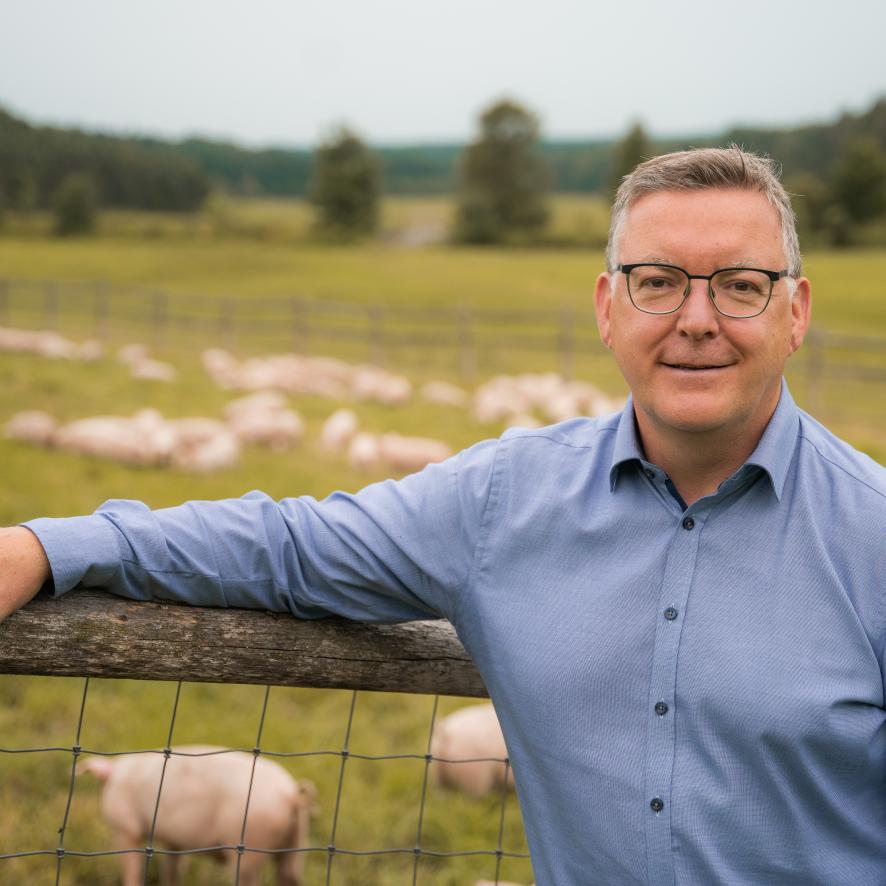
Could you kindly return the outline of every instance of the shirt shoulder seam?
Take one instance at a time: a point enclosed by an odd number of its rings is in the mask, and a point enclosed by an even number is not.
[[[807,443],[816,453],[820,458],[863,486],[878,495],[882,498],[886,499],[886,494],[849,470],[843,465],[835,461],[822,452],[812,439],[805,435],[801,427],[799,434],[799,438]]]
[[[487,494],[480,520],[478,536],[471,561],[470,567],[466,575],[464,584],[455,600],[455,612],[450,620],[456,625],[460,619],[464,599],[473,587],[479,563],[485,550],[490,524],[490,513],[494,508],[493,500],[497,491],[496,486],[499,473],[499,464],[502,458],[503,441],[499,440],[495,453],[490,471],[491,475]],[[454,478],[457,484],[457,471]]]
[[[593,448],[596,441],[592,439],[589,443],[573,443],[566,440],[559,439],[552,435],[536,431],[534,432],[530,431],[519,436],[514,436],[503,442],[509,442],[526,439],[542,439],[557,445],[578,449],[586,449]],[[594,439],[600,432],[607,431],[615,431],[618,427],[600,427],[598,426],[594,428],[593,435]]]

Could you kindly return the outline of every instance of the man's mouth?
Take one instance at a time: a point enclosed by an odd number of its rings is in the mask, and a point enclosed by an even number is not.
[[[675,363],[663,361],[663,365],[669,368],[674,369],[688,371],[704,371],[724,369],[732,364],[726,363],[727,364],[704,363]]]

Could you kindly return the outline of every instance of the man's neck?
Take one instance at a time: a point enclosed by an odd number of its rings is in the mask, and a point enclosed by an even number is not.
[[[647,458],[666,472],[687,506],[705,496],[716,492],[721,483],[735,473],[747,460],[756,447],[771,416],[759,427],[749,425],[737,431],[732,427],[696,432],[683,431],[656,425],[649,417],[635,407],[635,413],[640,440]]]

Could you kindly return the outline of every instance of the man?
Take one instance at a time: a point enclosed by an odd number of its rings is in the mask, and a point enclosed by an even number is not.
[[[506,433],[399,482],[378,483],[357,494],[274,502],[257,492],[235,501],[194,503],[153,513],[136,502],[107,502],[93,517],[36,521],[6,532],[5,612],[27,600],[51,572],[57,594],[83,583],[133,597],[279,609],[307,618],[334,612],[362,620],[399,620],[441,613],[451,620],[486,681],[507,737],[538,884],[573,884],[881,884],[886,882],[886,711],[884,705],[886,471],[838,440],[795,406],[781,378],[786,360],[800,346],[809,321],[810,287],[801,270],[792,210],[767,160],[734,149],[687,151],[648,160],[624,181],[614,205],[607,269],[596,282],[599,330],[631,386],[632,396],[621,415]]]

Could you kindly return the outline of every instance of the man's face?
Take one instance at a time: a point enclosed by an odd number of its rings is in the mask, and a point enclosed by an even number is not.
[[[680,309],[673,314],[655,315],[639,312],[629,300],[626,277],[616,272],[613,290],[607,273],[599,276],[596,291],[598,325],[603,342],[610,347],[633,393],[641,434],[710,432],[761,433],[779,400],[780,381],[786,359],[801,344],[809,319],[809,283],[800,279],[792,299],[785,279],[776,282],[767,309],[757,317],[738,319],[718,314],[707,294],[707,280],[692,280],[690,294]],[[642,196],[629,209],[618,245],[618,264],[649,262],[674,264],[693,274],[708,274],[725,267],[746,266],[779,271],[786,266],[778,214],[761,193],[738,189],[707,189],[694,191],[659,192]]]

